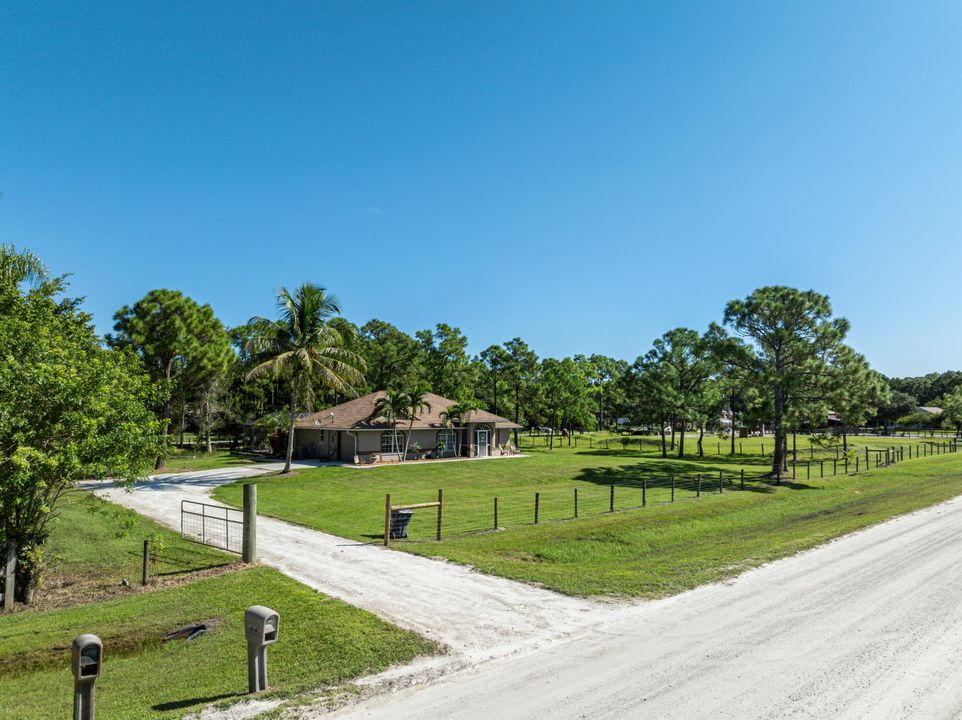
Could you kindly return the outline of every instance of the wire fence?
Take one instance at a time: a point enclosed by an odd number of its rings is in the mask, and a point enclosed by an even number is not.
[[[390,541],[428,542],[453,537],[492,532],[547,523],[576,520],[610,513],[642,510],[650,506],[662,506],[677,502],[704,499],[732,492],[767,491],[773,482],[787,483],[849,475],[890,466],[909,460],[957,452],[958,444],[946,442],[923,446],[896,446],[868,449],[864,453],[851,453],[844,457],[790,462],[787,474],[779,481],[772,480],[769,474],[723,471],[676,475],[654,475],[615,483],[583,482],[576,485],[555,485],[506,491],[481,499],[472,491],[462,498],[456,490],[439,491],[438,500],[422,498],[406,498],[412,505],[393,505],[389,494],[385,514],[385,536],[390,535]],[[407,513],[403,520],[397,513],[399,508]]]

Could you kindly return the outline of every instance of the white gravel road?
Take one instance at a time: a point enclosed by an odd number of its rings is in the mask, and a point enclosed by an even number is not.
[[[446,675],[391,694],[377,694],[333,714],[336,718],[400,720],[476,720],[610,718],[705,719],[794,718],[958,718],[962,710],[962,498],[888,522],[750,572],[726,583],[706,586],[667,600],[631,605],[608,605],[573,599],[444,563],[363,545],[264,518],[258,520],[262,559],[308,584],[451,646]],[[136,510],[176,527],[181,497],[201,498],[212,486],[249,473],[231,469],[157,480],[129,495],[117,490],[100,491]],[[304,709],[296,717],[333,717],[319,709]]]
[[[706,586],[670,599],[636,606],[632,615],[589,629],[550,648],[462,672],[424,688],[412,688],[388,697],[377,697],[333,715],[338,718],[409,720],[461,720],[654,718],[660,720],[788,718],[855,719],[923,718],[927,720],[962,717],[962,500],[956,500],[894,520],[743,575],[728,583]]]
[[[477,573],[464,566],[384,549],[379,543],[364,544],[259,515],[257,559],[318,590],[372,612],[397,625],[415,631],[446,646],[449,654],[428,665],[450,667],[468,665],[552,643],[590,624],[602,621],[609,605],[571,598],[513,581]],[[283,468],[278,464],[261,464],[256,466],[154,476],[131,492],[104,484],[86,484],[100,495],[175,529],[180,529],[180,502],[184,499],[213,503],[208,494],[217,486]]]

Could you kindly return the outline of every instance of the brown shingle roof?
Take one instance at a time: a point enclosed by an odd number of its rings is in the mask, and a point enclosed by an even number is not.
[[[301,415],[295,423],[295,428],[346,430],[369,429],[387,429],[392,426],[381,417],[371,418],[377,400],[386,395],[386,391],[378,391],[318,412]],[[432,408],[421,412],[414,422],[413,429],[437,429],[446,427],[440,416],[454,401],[432,393],[426,393],[425,400]],[[521,427],[507,419],[481,409],[469,412],[464,419],[464,423],[488,423],[494,427],[512,429]],[[399,423],[407,428],[409,420],[404,420]]]

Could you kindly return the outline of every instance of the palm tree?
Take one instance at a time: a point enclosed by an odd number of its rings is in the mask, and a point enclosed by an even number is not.
[[[32,283],[38,283],[47,280],[49,276],[47,269],[39,257],[28,250],[18,250],[16,246],[3,243],[0,247],[0,284],[18,286],[23,282]]]
[[[391,425],[394,438],[394,452],[400,452],[400,445],[398,440],[397,425],[399,421],[405,414],[409,405],[408,395],[405,393],[388,390],[385,395],[378,398],[375,403],[371,416],[372,418],[381,417]]]
[[[447,407],[444,411],[440,413],[440,419],[455,431],[456,435],[456,448],[455,446],[456,457],[460,457],[461,437],[461,432],[465,418],[472,411],[477,409],[476,403],[470,402],[457,402]]]
[[[255,317],[248,322],[252,334],[247,344],[256,364],[246,375],[248,380],[270,373],[275,377],[284,376],[289,378],[291,389],[290,417],[284,474],[290,471],[294,440],[294,428],[299,409],[310,411],[313,407],[315,385],[340,393],[356,394],[354,387],[363,382],[364,359],[346,347],[346,329],[333,327],[329,321],[341,312],[337,298],[316,284],[306,283],[290,292],[282,287],[277,296],[278,320]]]
[[[409,418],[409,427],[402,459],[406,458],[413,429],[413,424],[419,413],[424,410],[431,411],[431,405],[425,398],[426,391],[421,388],[416,388],[411,392],[406,394],[406,406],[403,413]]]

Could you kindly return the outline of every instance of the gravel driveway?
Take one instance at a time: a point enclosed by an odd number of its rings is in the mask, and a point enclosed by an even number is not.
[[[365,545],[266,518],[259,518],[259,549],[262,560],[307,584],[450,646],[451,654],[418,671],[421,684],[371,696],[332,715],[338,718],[400,720],[463,720],[653,718],[664,720],[779,718],[962,718],[962,498],[887,522],[723,582],[660,601],[632,604],[606,604],[571,598],[504,579],[482,575],[460,566]],[[132,493],[100,489],[101,494],[177,528],[181,498],[203,499],[214,485],[274,469],[262,466],[156,478]],[[296,717],[331,717],[321,709],[307,708]]]

